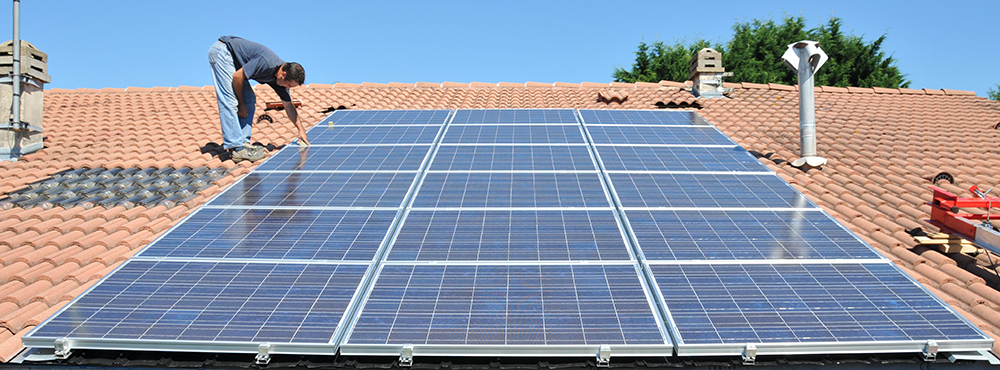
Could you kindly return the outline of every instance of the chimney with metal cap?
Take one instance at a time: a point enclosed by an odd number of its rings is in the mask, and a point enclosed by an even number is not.
[[[798,73],[800,104],[800,158],[792,162],[792,166],[799,167],[806,165],[813,167],[818,167],[827,163],[827,159],[817,156],[814,81],[814,74],[824,64],[828,57],[816,41],[804,40],[790,45],[782,57],[784,64]]]
[[[42,127],[44,84],[51,81],[47,71],[47,55],[28,43],[20,39],[19,29],[20,1],[14,0],[13,40],[0,45],[0,158],[0,160],[15,160],[21,156],[43,148]]]
[[[693,82],[692,93],[698,97],[722,97],[724,92],[726,91],[723,87],[723,77],[732,76],[732,72],[725,72],[721,62],[721,53],[711,48],[705,48],[700,50],[692,60],[691,63],[689,79]]]

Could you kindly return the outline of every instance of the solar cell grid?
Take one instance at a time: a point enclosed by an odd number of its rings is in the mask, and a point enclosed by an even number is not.
[[[316,126],[345,125],[384,125],[407,124],[444,124],[451,111],[445,110],[392,110],[384,111],[374,110],[341,110],[333,113]]]
[[[349,345],[437,344],[442,345],[499,345],[669,344],[669,340],[663,336],[633,266],[423,266],[385,265],[382,270],[343,348],[349,352]]]
[[[576,125],[457,125],[453,124],[448,127],[442,142],[444,144],[464,143],[481,144],[511,144],[534,143],[563,144],[568,143],[585,143],[580,127]]]
[[[563,210],[544,211],[534,210],[492,211],[461,210],[409,211],[392,245],[387,260],[397,261],[542,261],[631,260],[630,254],[613,212],[609,209],[605,211],[585,211]]]
[[[555,124],[578,123],[573,110],[569,109],[478,109],[476,110],[457,110],[455,116],[452,121],[452,124],[491,124],[514,123],[528,124],[535,123]]]
[[[495,173],[427,173],[412,204],[415,208],[480,207],[611,207],[597,173]]]
[[[510,171],[514,170],[545,171],[596,171],[597,168],[587,146],[580,145],[570,146],[540,146],[486,145],[466,146],[442,145],[438,149],[431,163],[430,171]]]
[[[272,156],[257,168],[257,171],[364,171],[369,170],[392,171],[417,171],[430,149],[430,145],[396,145],[394,146],[360,146],[338,147],[294,147],[298,150],[283,150]]]
[[[206,258],[302,259],[315,260],[340,260],[371,261],[387,234],[397,211],[348,210],[232,209],[205,208],[200,210],[138,254],[137,257]]]
[[[294,343],[326,343],[332,337],[368,266],[354,265],[132,261],[110,276],[34,333],[36,337],[69,337],[146,340],[254,342]]]
[[[978,333],[965,321],[888,263],[869,264],[850,264],[670,265],[652,265],[651,269],[684,344],[738,344],[741,351],[744,343],[867,342],[874,348],[881,342],[943,340],[982,340],[985,336]]]
[[[695,112],[655,110],[490,109],[445,111],[336,111],[310,130],[313,147],[286,146],[43,324],[21,338],[26,346],[51,348],[59,337],[77,348],[255,353],[261,343],[281,343],[281,352],[301,354],[398,355],[404,345],[418,346],[421,355],[593,356],[597,346],[613,345],[615,356],[672,356],[675,348],[666,331],[673,331],[678,355],[740,355],[746,343],[758,343],[764,351],[808,348],[795,353],[914,352],[930,339],[947,343],[941,347],[972,351],[990,349],[993,341],[805,198]]]
[[[850,231],[820,211],[708,211],[628,210],[625,214],[637,240],[639,248],[647,260],[721,260],[844,259],[883,259],[881,255],[855,237]]]
[[[309,140],[311,145],[372,144],[432,144],[441,128],[441,125],[418,125],[396,126],[326,126],[318,125],[309,131]]]
[[[595,144],[624,144],[647,145],[737,145],[734,141],[719,131],[713,126],[689,126],[685,127],[669,126],[602,126],[588,125],[586,128]]]
[[[285,172],[255,172],[248,175],[211,201],[209,205],[216,206],[295,207],[400,207],[416,176],[416,172],[386,173],[357,172],[319,173]]]
[[[688,111],[669,111],[659,110],[655,111],[641,110],[581,110],[579,111],[584,123],[588,125],[601,124],[639,124],[662,125],[690,125],[700,121],[696,113]]]
[[[610,173],[611,182],[623,207],[729,207],[752,208],[762,207],[771,208],[816,208],[815,204],[799,193],[781,178],[773,174],[749,175],[709,174],[690,174]]]
[[[606,170],[611,171],[705,171],[728,172],[768,172],[768,168],[739,146],[731,147],[666,147],[644,146],[620,146],[598,145],[597,150]]]

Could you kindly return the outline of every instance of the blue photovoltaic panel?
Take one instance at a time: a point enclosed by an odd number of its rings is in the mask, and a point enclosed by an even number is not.
[[[475,110],[457,110],[455,116],[452,121],[452,124],[504,124],[517,123],[522,124],[545,123],[556,124],[577,123],[574,111],[570,109],[477,109]]]
[[[601,184],[598,174],[594,173],[427,173],[413,202],[412,207],[431,207],[435,208],[454,207],[607,207],[611,206]]]
[[[356,172],[318,173],[308,172],[253,172],[235,184],[229,189],[211,201],[210,205],[217,206],[227,205],[269,207],[400,207],[416,176],[415,172],[388,173]]]
[[[650,211],[628,210],[626,216],[643,254],[647,260],[736,260],[759,259],[879,259],[883,257],[861,241],[852,233],[822,211],[678,211],[656,210]]]
[[[590,134],[595,144],[624,144],[647,145],[737,145],[734,141],[719,131],[713,126],[690,126],[686,127],[668,126],[605,126],[586,126],[587,130]]]
[[[703,122],[695,112],[687,111],[675,111],[659,110],[655,111],[633,110],[579,110],[584,123],[588,125],[642,124],[655,125],[690,125]]]
[[[327,118],[320,122],[317,126],[342,125],[388,125],[411,124],[444,124],[450,112],[451,111],[445,110],[341,110],[336,111]]]
[[[382,270],[345,344],[403,345],[445,344],[454,345],[559,345],[670,344],[669,339],[662,334],[633,265],[588,266],[426,266],[384,265]]]
[[[283,150],[269,158],[256,169],[259,171],[352,171],[363,170],[402,171],[417,171],[430,149],[430,145],[393,145],[391,146],[359,146],[337,147],[296,147],[297,150]]]
[[[542,210],[488,211],[463,210],[410,211],[405,219],[390,250],[387,260],[398,261],[548,261],[627,260],[631,259],[613,211],[609,209],[604,211]]]
[[[640,146],[615,146],[599,145],[597,149],[606,170],[611,171],[707,171],[730,172],[769,172],[769,169],[740,147],[662,147]]]
[[[612,184],[623,207],[673,207],[780,208],[817,208],[814,204],[775,174],[747,175],[715,174],[623,173],[610,173]]]
[[[385,238],[398,211],[344,210],[235,209],[202,208],[142,251],[139,257],[274,259],[342,260],[371,261]]]
[[[707,264],[679,265],[652,265],[651,269],[683,344],[738,344],[741,348],[745,343],[864,342],[916,341],[923,343],[929,340],[982,340],[986,337],[899,271],[890,263],[866,264],[774,264],[715,265]]]
[[[309,140],[312,145],[370,144],[432,144],[441,128],[441,125],[380,126],[362,126],[358,125],[348,126],[327,126],[317,125],[309,131]]]
[[[548,144],[585,143],[580,127],[576,125],[453,125],[449,126],[442,141],[445,144],[461,143],[480,144],[522,144],[531,143]]]
[[[567,146],[550,146],[483,145],[469,146],[442,145],[438,149],[431,164],[430,171],[502,171],[521,170],[544,171],[561,171],[565,170],[596,171],[597,169],[588,147],[583,145]]]
[[[327,343],[332,337],[368,266],[362,265],[241,263],[131,261],[73,303],[32,334],[36,337],[47,337],[93,339],[201,341],[295,343]]]

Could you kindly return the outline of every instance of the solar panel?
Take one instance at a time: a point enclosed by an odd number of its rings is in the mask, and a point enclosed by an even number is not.
[[[268,158],[264,163],[258,166],[257,171],[363,171],[367,170],[394,171],[416,171],[420,169],[420,165],[429,151],[430,145],[393,145],[389,146],[345,146],[323,147],[291,147],[297,150],[282,150]]]
[[[371,261],[388,233],[398,211],[392,210],[330,210],[253,208],[249,209],[202,208],[137,255],[139,257],[265,259],[274,260],[288,260]]]
[[[416,176],[416,172],[379,173],[367,172],[258,172],[249,174],[214,199],[209,204],[213,206],[302,207],[400,207]]]
[[[597,168],[587,146],[581,145],[546,146],[536,145],[442,145],[438,148],[430,167],[430,171],[596,171]]]
[[[395,110],[391,111],[381,110],[340,110],[334,112],[314,127],[325,127],[343,125],[394,125],[417,124],[444,124],[451,112],[447,110]],[[311,135],[313,130],[309,130]]]
[[[311,146],[324,145],[355,144],[433,144],[436,137],[442,126],[438,125],[407,125],[385,126],[364,126],[360,125],[346,126],[321,126],[308,132]]]
[[[452,125],[448,127],[442,143],[447,144],[461,143],[484,144],[506,144],[535,143],[546,144],[585,143],[581,128],[577,125]]]
[[[602,211],[558,210],[425,210],[410,210],[396,238],[386,260],[392,261],[597,261],[632,260],[624,236],[611,209]]]
[[[474,124],[561,124],[567,123],[576,125],[577,121],[573,110],[569,109],[475,109],[473,110],[457,110],[455,116],[451,123],[455,125]]]
[[[813,211],[741,210],[706,211],[630,210],[626,212],[629,224],[635,235],[639,248],[647,260],[748,260],[821,259],[883,259],[880,254],[862,242],[852,233],[837,222],[817,209]]]
[[[340,327],[343,314],[354,296],[368,265],[220,262],[130,261],[33,333],[33,337],[54,339],[64,337],[130,340],[114,342],[121,348],[144,348],[149,340],[172,341],[171,347],[177,350],[198,351],[255,350],[259,343],[266,342],[305,345],[326,344]]]
[[[695,113],[690,111],[642,110],[579,110],[583,122],[587,125],[680,125],[707,124],[702,118]]]
[[[992,340],[952,310],[693,111],[615,111],[548,109],[534,110],[336,111],[310,130],[311,148],[289,144],[55,315],[21,338],[26,346],[47,348],[258,353],[263,343],[270,353],[405,356],[409,350],[420,356],[587,356],[609,352],[616,356],[739,355],[750,342],[761,355],[921,352],[930,340],[946,351],[983,351],[992,349]]]
[[[483,354],[513,352],[508,346],[592,346],[623,344],[660,346],[665,353],[671,342],[662,332],[633,265],[582,266],[518,265],[459,265],[439,266],[383,265],[358,319],[341,348],[343,354],[393,353],[402,344],[448,346],[480,345]],[[556,348],[545,352],[555,356],[570,348]]]
[[[644,173],[612,173],[608,175],[623,207],[657,207],[758,208],[817,208],[814,204],[777,175],[771,174],[749,175],[727,174]]]
[[[883,263],[785,264],[726,264],[652,265],[651,269],[677,332],[679,354],[739,355],[747,343],[757,343],[757,353],[796,352],[796,346],[818,345],[806,347],[805,351],[847,349],[856,353],[905,351],[920,352],[930,339],[942,347],[949,343],[982,344],[991,340],[891,264]]]
[[[486,173],[451,173],[428,173],[424,179],[412,205],[419,208],[482,207],[611,207],[597,173],[504,173],[500,172]]]
[[[606,170],[611,171],[705,171],[728,172],[768,172],[769,170],[755,158],[740,147],[687,147],[624,146],[596,145],[597,150]]]
[[[736,143],[713,126],[694,127],[686,126],[627,126],[589,125],[586,129],[592,138],[595,144],[603,144],[668,145],[736,145]]]

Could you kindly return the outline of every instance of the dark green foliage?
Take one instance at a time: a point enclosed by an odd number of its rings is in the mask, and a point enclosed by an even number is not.
[[[679,43],[672,45],[666,45],[661,40],[648,45],[642,41],[639,45],[639,49],[636,53],[636,61],[631,71],[616,67],[613,77],[620,82],[659,82],[660,80],[681,81],[688,80],[691,60],[698,50],[711,46],[707,41],[699,39],[688,47]]]
[[[988,92],[988,95],[989,99],[994,100],[1000,100],[1000,84],[997,84],[996,89],[994,88],[990,88]]]
[[[797,75],[783,64],[781,57],[791,43],[803,40],[816,40],[830,58],[814,77],[817,86],[896,87],[908,87],[910,83],[895,65],[895,60],[881,50],[886,34],[868,44],[859,36],[842,32],[842,21],[834,16],[824,25],[807,31],[804,18],[788,16],[780,24],[770,20],[755,20],[735,24],[733,38],[724,46],[719,44],[713,47],[722,54],[723,66],[735,75],[726,79],[731,82],[773,83],[797,85]],[[665,45],[660,40],[650,45],[641,42],[631,71],[617,67],[613,75],[619,82],[657,82],[661,80],[683,81],[689,78],[690,61],[701,48],[709,47],[709,42],[699,39],[689,46],[681,44]]]
[[[793,71],[784,65],[781,57],[786,50],[788,45],[794,42],[809,39],[810,35],[805,30],[805,20],[801,17],[795,18],[787,17],[782,25],[778,25],[772,20],[763,21],[759,20],[743,23],[738,23],[733,26],[734,34],[724,51],[719,50],[722,54],[722,66],[735,74],[728,81],[736,82],[796,84],[797,76]],[[821,47],[825,50],[826,46],[821,43]]]

